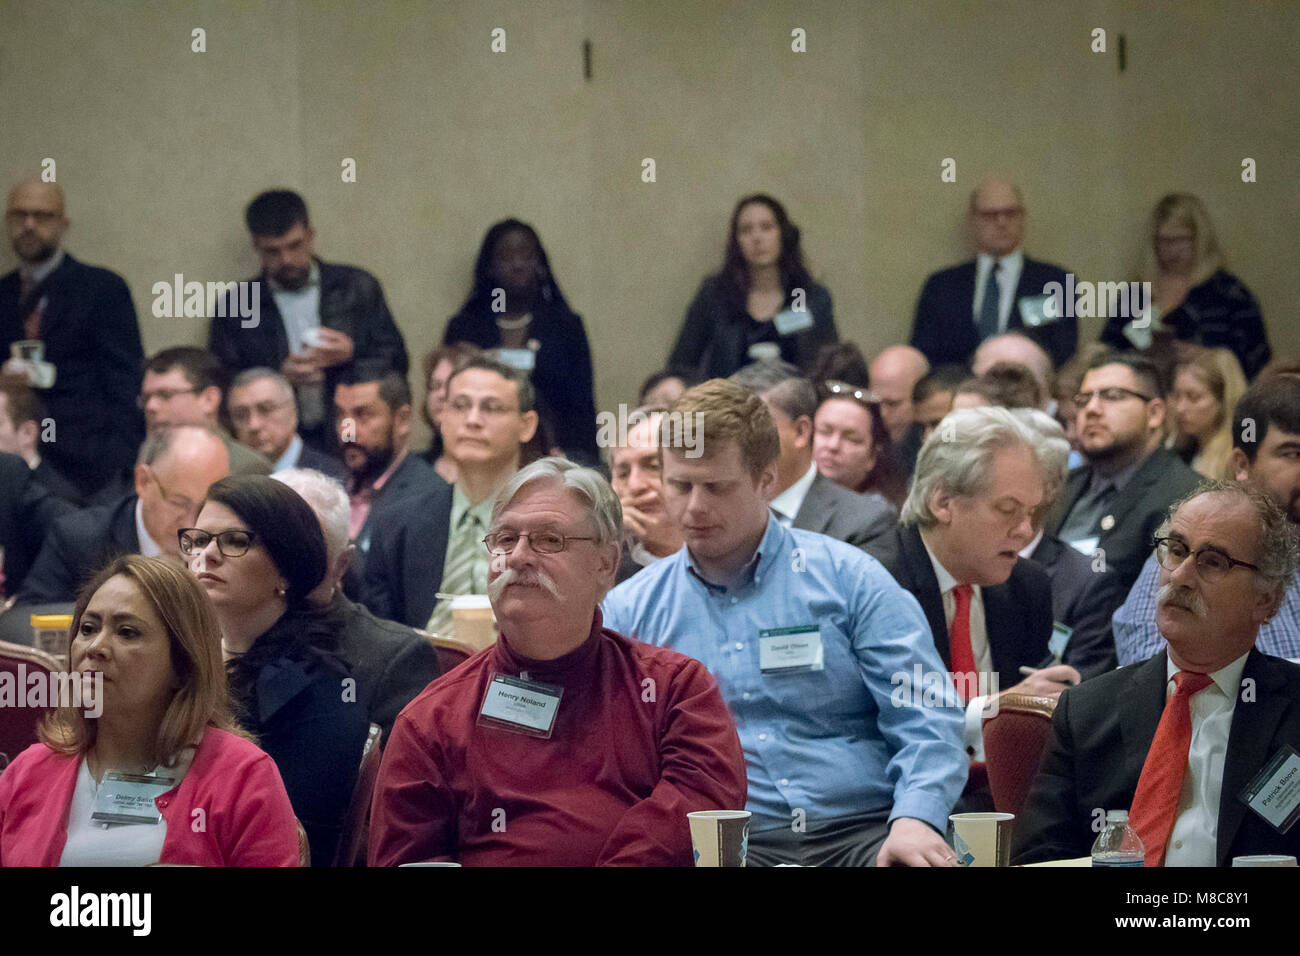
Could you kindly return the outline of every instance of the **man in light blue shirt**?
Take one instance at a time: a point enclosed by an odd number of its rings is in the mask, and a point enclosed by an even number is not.
[[[1239,401],[1234,414],[1232,459],[1236,480],[1250,482],[1269,494],[1287,515],[1292,526],[1300,526],[1300,377],[1280,375],[1254,383]],[[1119,666],[1145,661],[1163,650],[1166,643],[1156,627],[1156,612],[1160,569],[1153,554],[1149,557],[1123,605],[1113,614],[1112,623]],[[1256,647],[1265,654],[1294,660],[1300,658],[1300,571],[1290,579],[1281,606],[1274,616],[1260,627]]]
[[[952,687],[920,607],[876,561],[854,547],[819,534],[783,527],[766,506],[776,475],[778,433],[763,402],[738,385],[717,379],[687,391],[665,416],[661,445],[665,505],[687,544],[613,590],[603,604],[606,626],[698,658],[715,676],[736,720],[747,762],[751,819],[749,858],[751,863],[954,865],[955,856],[942,837],[949,813],[967,779],[968,761],[962,745],[962,710],[951,693],[925,694],[925,688]]]

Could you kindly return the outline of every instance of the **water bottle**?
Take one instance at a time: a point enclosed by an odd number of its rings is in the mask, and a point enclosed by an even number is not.
[[[1128,823],[1128,810],[1109,810],[1106,814],[1106,825],[1094,843],[1091,851],[1092,867],[1141,867],[1145,865],[1145,849],[1137,833]]]

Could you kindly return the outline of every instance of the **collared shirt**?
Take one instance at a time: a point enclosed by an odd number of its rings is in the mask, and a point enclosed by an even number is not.
[[[778,513],[778,519],[785,526],[790,528],[817,474],[815,461],[809,468],[807,472],[781,493],[771,500],[770,507]]]
[[[142,502],[138,497],[135,509],[135,522],[137,535],[140,547],[139,553],[146,557],[154,557],[162,553],[162,549],[152,538],[147,530],[143,520]]]
[[[275,464],[271,466],[271,472],[283,471],[287,468],[298,468],[298,460],[302,455],[302,437],[295,431],[293,437],[289,442],[289,447],[284,450],[284,454],[275,460]]]
[[[948,678],[920,606],[879,563],[854,547],[817,533],[783,527],[770,512],[766,529],[748,573],[733,588],[707,584],[696,574],[688,547],[653,564],[611,591],[604,603],[607,626],[659,646],[666,646],[702,661],[716,677],[737,725],[748,768],[750,809],[755,832],[787,827],[802,819],[809,825],[859,813],[889,811],[890,818],[913,817],[942,830],[967,777],[968,759],[961,745],[962,710],[942,700],[925,699],[922,685]],[[789,673],[763,673],[760,669],[760,630],[806,625],[817,629],[823,646],[824,669]]]
[[[981,310],[989,273],[995,263],[999,266],[997,278],[999,289],[999,318],[998,327],[999,333],[1006,331],[1010,315],[1023,266],[1023,251],[1018,249],[1000,259],[981,252],[977,257],[977,266],[973,314],[978,320]]]
[[[458,482],[453,487],[453,498],[449,519],[447,543],[441,577],[441,590],[448,591],[454,586],[460,594],[486,594],[490,555],[482,540],[490,525],[494,494],[473,506]],[[433,633],[444,633],[451,620],[450,600],[439,600],[435,605],[426,629]],[[467,564],[469,574],[468,588],[450,581],[451,569]],[[473,533],[467,533],[473,527]]]
[[[1217,831],[1224,765],[1235,704],[1241,691],[1241,677],[1248,654],[1244,654],[1210,676],[1213,682],[1190,698],[1191,736],[1187,766],[1180,794],[1177,814],[1168,841],[1165,859],[1165,866],[1193,866],[1214,867],[1217,862]],[[1177,691],[1172,677],[1179,670],[1172,660],[1167,660],[1166,701]]]
[[[1167,645],[1159,631],[1156,618],[1160,568],[1154,554],[1149,556],[1125,601],[1111,617],[1118,663],[1122,666],[1147,660],[1156,655]],[[1256,642],[1257,649],[1271,656],[1300,661],[1300,571],[1296,571],[1288,583],[1282,603],[1273,618],[1261,626]]]
[[[62,262],[64,258],[64,251],[60,248],[48,259],[36,266],[30,266],[24,265],[20,270],[20,275],[24,283],[30,286],[38,285],[46,279]]]
[[[318,264],[313,259],[306,285],[298,290],[290,290],[279,286],[268,275],[267,279],[272,291],[272,296],[280,313],[291,353],[301,351],[305,344],[304,340],[311,329],[320,327],[319,311],[320,293],[320,274]]]
[[[394,458],[387,469],[368,487],[363,486],[349,492],[350,506],[349,535],[350,539],[356,539],[366,522],[374,499],[405,459],[409,450],[404,448]]]

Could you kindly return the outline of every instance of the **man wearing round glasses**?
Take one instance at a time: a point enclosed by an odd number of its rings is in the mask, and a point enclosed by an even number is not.
[[[1262,653],[1255,646],[1261,626],[1277,613],[1300,556],[1295,531],[1274,499],[1256,487],[1238,482],[1218,482],[1178,503],[1156,536],[1156,555],[1160,568],[1156,620],[1168,648],[1149,660],[1093,679],[1063,694],[1053,717],[1053,736],[1021,817],[1026,826],[1017,829],[1015,863],[1086,856],[1094,838],[1094,808],[1129,809],[1130,822],[1144,843],[1146,866],[1222,866],[1241,855],[1300,853],[1300,829],[1289,826],[1300,799],[1289,785],[1300,765],[1300,666]]]

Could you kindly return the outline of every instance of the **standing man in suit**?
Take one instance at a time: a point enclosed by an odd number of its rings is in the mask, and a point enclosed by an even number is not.
[[[1046,522],[1046,530],[1089,557],[1103,560],[1108,572],[1118,574],[1124,594],[1133,585],[1150,550],[1155,531],[1171,505],[1195,488],[1201,479],[1172,452],[1163,448],[1166,388],[1159,366],[1139,353],[1111,353],[1098,357],[1090,366],[1073,401],[1076,427],[1086,464],[1070,473],[1065,490]],[[1111,611],[1124,599],[1121,593]]]
[[[0,378],[35,386],[56,426],[58,436],[45,451],[51,465],[88,497],[131,467],[145,430],[135,401],[144,357],[136,315],[127,285],[117,273],[80,263],[60,247],[69,222],[65,216],[63,191],[56,184],[24,179],[9,193],[5,226],[21,267],[0,278],[0,358],[7,357],[14,342],[37,341],[43,345],[43,361],[53,367],[53,382],[33,375],[11,358],[0,370]]]
[[[227,400],[228,412],[239,442],[259,453],[269,461],[274,472],[297,468],[314,469],[342,483],[347,479],[347,470],[339,459],[307,446],[298,433],[297,409],[292,384],[280,373],[267,367],[255,367],[238,373],[231,384]]]
[[[1184,501],[1159,531],[1157,554],[1161,567],[1157,622],[1169,648],[1149,660],[1099,677],[1063,694],[1053,716],[1051,740],[1016,830],[1013,863],[1086,856],[1096,835],[1093,825],[1096,811],[1129,808],[1130,822],[1143,841],[1147,866],[1226,866],[1234,856],[1273,853],[1300,855],[1300,829],[1280,833],[1261,814],[1261,799],[1275,792],[1279,774],[1270,774],[1249,806],[1246,789],[1272,758],[1300,745],[1300,666],[1262,654],[1254,647],[1260,626],[1276,612],[1298,560],[1295,534],[1275,501],[1258,490],[1236,483],[1218,483]]]
[[[490,527],[493,497],[519,469],[522,446],[533,437],[538,421],[531,382],[526,373],[482,355],[460,364],[449,379],[441,424],[444,451],[459,466],[454,486],[433,475],[420,492],[388,508],[376,517],[364,569],[363,601],[376,615],[444,635],[451,622],[450,601],[437,598],[439,592],[452,595],[487,594],[489,555],[483,540]]]
[[[857,494],[820,474],[813,459],[813,421],[818,405],[817,390],[795,367],[786,363],[759,362],[746,366],[732,376],[732,380],[746,388],[763,400],[774,420],[780,439],[777,474],[770,506],[782,525],[825,534],[863,549],[874,539],[891,533],[897,520],[896,510],[879,494]]]
[[[271,190],[258,195],[247,207],[245,219],[263,269],[252,281],[258,282],[259,306],[257,326],[245,327],[233,300],[228,300],[224,316],[211,318],[209,347],[230,371],[265,365],[280,370],[296,389],[300,424],[309,444],[328,447],[328,404],[341,375],[354,360],[376,360],[404,376],[408,370],[408,354],[376,278],[360,268],[325,262],[314,256],[314,234],[303,197],[289,190]]]
[[[645,414],[645,418],[628,428],[624,444],[611,450],[611,486],[619,499],[623,517],[623,537],[620,563],[616,573],[616,584],[623,582],[652,562],[680,550],[683,542],[681,532],[672,521],[664,505],[659,445],[664,409],[653,409],[649,413],[639,410],[631,414]]]
[[[976,759],[982,759],[982,718],[988,697],[1005,691],[1055,697],[1082,678],[1070,665],[1048,666],[1023,679],[1019,668],[1039,666],[1048,660],[1053,618],[1051,587],[1046,571],[1018,555],[1034,536],[1034,516],[1045,500],[1051,476],[1041,433],[1027,421],[1029,412],[992,407],[953,411],[923,445],[900,524],[889,538],[868,549],[919,602],[929,623],[934,643],[966,703],[965,742]]]
[[[1023,254],[1025,207],[1018,187],[1005,179],[991,178],[982,182],[971,194],[969,220],[977,255],[975,260],[931,274],[923,285],[916,309],[911,344],[923,352],[933,366],[949,363],[969,364],[976,347],[987,338],[1009,330],[1023,330],[1049,353],[1058,368],[1074,354],[1077,346],[1077,323],[1074,317],[1051,318],[1044,307],[1049,295],[1044,288],[1051,282],[1066,283],[1066,273],[1058,266],[1030,259]]]

